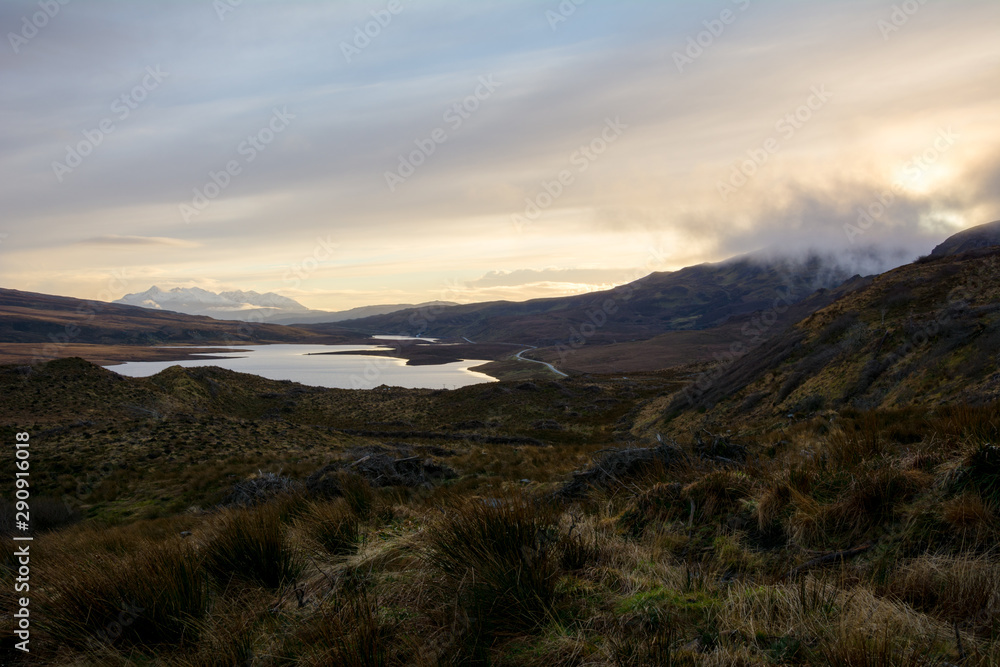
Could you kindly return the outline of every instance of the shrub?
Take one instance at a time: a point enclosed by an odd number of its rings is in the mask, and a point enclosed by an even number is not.
[[[683,489],[683,494],[689,501],[693,501],[698,511],[698,515],[701,519],[706,520],[729,513],[737,511],[739,507],[739,501],[748,497],[753,487],[753,481],[743,472],[728,470],[718,470],[710,472],[698,480],[690,484]]]
[[[353,474],[343,474],[341,478],[341,491],[343,497],[352,511],[360,518],[367,518],[371,515],[376,499],[374,491],[366,478]]]
[[[271,472],[258,471],[257,474],[236,483],[221,504],[227,507],[237,506],[249,507],[265,503],[279,496],[293,494],[298,490],[300,485],[290,478]]]
[[[862,418],[861,427],[850,434],[838,429],[831,432],[827,438],[823,452],[829,463],[838,468],[850,469],[866,461],[882,456],[886,449],[882,436],[881,430],[874,422],[874,418]]]
[[[44,592],[39,598],[38,625],[58,641],[79,648],[120,642],[133,645],[177,644],[193,639],[195,621],[206,613],[209,601],[206,578],[200,562],[192,549],[180,541],[171,541],[160,545],[136,544],[136,555],[122,559],[106,556],[89,558],[77,556],[60,565],[59,576],[50,576]]]
[[[682,497],[682,486],[677,483],[667,484],[661,483],[638,495],[631,501],[619,519],[618,524],[635,537],[640,537],[650,524],[664,523],[687,517],[689,510],[689,502]]]
[[[444,584],[457,594],[462,604],[485,632],[515,632],[536,627],[545,619],[553,601],[558,570],[554,551],[556,515],[552,508],[517,494],[506,494],[499,498],[463,500],[442,520],[428,530],[428,542],[425,559],[444,576]]]
[[[971,487],[980,493],[983,499],[995,507],[1000,507],[1000,446],[985,443],[978,446],[966,459],[964,468],[959,474],[955,485],[957,490],[961,491]]]
[[[233,510],[223,515],[219,525],[206,546],[206,567],[221,582],[238,579],[256,582],[271,589],[294,581],[303,568],[297,554],[287,539],[285,527],[281,522],[279,508],[272,505],[268,505],[254,509]]]
[[[333,665],[340,667],[381,667],[394,664],[402,664],[395,654],[400,653],[399,642],[394,641],[398,624],[383,619],[378,613],[379,603],[364,592],[353,591],[344,598],[339,598],[308,621],[291,640],[298,645],[289,647],[295,652],[304,647],[306,654],[297,664],[322,666]]]
[[[328,552],[335,555],[344,555],[352,553],[356,550],[360,535],[360,522],[345,501],[335,502],[324,502],[311,504],[301,520],[301,524],[307,534]]]
[[[925,610],[953,623],[968,623],[990,629],[990,623],[1000,612],[1000,565],[984,557],[973,557],[923,556],[909,562],[896,573],[889,585],[889,591],[918,609]]]

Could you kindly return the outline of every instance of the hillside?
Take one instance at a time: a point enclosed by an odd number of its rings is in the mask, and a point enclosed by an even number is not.
[[[131,347],[163,345],[214,345],[260,343],[338,343],[358,338],[333,327],[322,333],[273,324],[248,324],[126,305],[114,304],[4,289],[0,289],[0,359],[8,363],[17,360],[61,357],[84,353],[94,359],[120,359]]]
[[[1000,220],[992,223],[977,226],[954,235],[932,250],[931,257],[937,257],[958,254],[974,250],[1000,245]]]
[[[708,363],[714,359],[725,358],[734,345],[749,349],[765,345],[801,319],[841,297],[868,284],[873,278],[855,277],[832,289],[820,288],[805,298],[790,304],[774,301],[766,307],[752,313],[734,316],[719,326],[701,330],[670,331],[648,339],[621,343],[591,344],[589,340],[571,341],[566,345],[539,348],[525,355],[531,358],[544,360],[555,364],[564,371],[598,373],[644,372],[691,364]]]
[[[663,428],[663,421],[681,417],[682,424],[700,420],[757,422],[790,415],[803,416],[824,410],[850,408],[865,410],[939,405],[958,402],[980,403],[1000,398],[1000,377],[997,354],[1000,349],[1000,248],[992,247],[951,255],[932,256],[875,277],[868,286],[848,294],[807,317],[753,353],[712,365],[698,373],[684,391],[660,399],[644,409],[648,428]]]
[[[154,286],[143,292],[127,294],[113,303],[201,316],[206,316],[221,320],[264,322],[275,324],[292,324],[312,322],[329,323],[389,313],[410,308],[455,305],[449,302],[429,302],[425,304],[407,304],[364,306],[342,311],[326,311],[310,309],[292,299],[270,292],[262,294],[252,291],[227,291],[215,293],[197,287],[185,288],[175,287],[167,291]]]
[[[565,665],[871,665],[961,664],[988,667],[1000,659],[995,620],[1000,609],[1000,567],[995,560],[1000,465],[991,442],[1000,434],[997,405],[825,414],[788,424],[722,424],[712,432],[677,429],[641,439],[628,434],[641,406],[682,384],[672,374],[482,385],[451,391],[384,389],[363,392],[306,387],[213,368],[172,368],[149,378],[124,378],[75,358],[28,367],[0,367],[0,426],[9,442],[17,431],[31,433],[31,547],[32,663],[13,657],[13,618],[3,616],[0,655],[11,664],[92,665],[338,665],[489,664],[511,667]],[[11,539],[0,557],[0,604],[12,609],[17,564]],[[0,532],[12,533],[13,505],[6,503]]]
[[[0,426],[8,443],[30,434],[32,660],[9,664],[126,665],[494,665],[501,667],[704,665],[854,666],[1000,665],[1000,566],[995,548],[1000,537],[1000,247],[928,257],[873,278],[853,278],[835,289],[815,291],[778,314],[773,302],[710,329],[672,331],[644,342],[668,350],[679,335],[713,353],[738,334],[744,348],[722,350],[722,360],[656,371],[475,385],[452,391],[388,388],[359,391],[311,387],[213,368],[169,368],[149,378],[125,378],[77,358],[0,368]],[[18,564],[10,538],[0,556],[0,604],[12,609]],[[13,655],[14,618],[0,616],[2,658]],[[13,503],[2,502],[0,538],[17,532]],[[639,341],[594,347],[626,355],[652,350]],[[444,345],[416,356],[452,354]],[[13,477],[0,486],[12,498]]]
[[[358,331],[453,338],[463,337],[479,342],[518,342],[541,346],[568,344],[575,337],[584,336],[590,345],[648,339],[668,331],[702,330],[721,325],[733,317],[768,309],[780,298],[796,303],[819,289],[836,287],[851,277],[851,273],[826,259],[813,256],[803,261],[744,257],[713,264],[704,264],[666,273],[656,273],[612,290],[565,297],[532,300],[520,303],[494,302],[430,309],[407,310],[383,316],[348,321],[340,324]],[[322,325],[309,325],[315,332],[328,330]]]

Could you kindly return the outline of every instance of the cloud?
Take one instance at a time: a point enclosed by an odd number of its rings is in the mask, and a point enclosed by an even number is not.
[[[812,244],[847,249],[869,244],[922,255],[954,230],[1000,218],[1000,129],[996,124],[999,2],[971,0],[926,4],[886,40],[876,24],[891,12],[884,0],[752,3],[680,73],[673,56],[720,14],[704,3],[589,0],[553,29],[545,16],[558,2],[409,3],[348,63],[340,47],[373,18],[365,4],[245,0],[219,20],[212,3],[126,3],[90,0],[66,5],[19,53],[0,56],[0,86],[6,91],[0,146],[4,284],[89,298],[106,289],[110,274],[128,272],[134,282],[191,279],[262,291],[315,293],[318,307],[337,309],[374,303],[433,300],[449,280],[469,285],[469,298],[553,295],[620,281],[615,275],[645,265],[649,246],[665,255],[664,268],[678,268],[770,246],[800,253]],[[844,232],[913,159],[928,149],[940,128],[953,126],[962,138],[852,244]],[[731,197],[720,198],[717,184],[774,135],[781,145]],[[440,127],[448,134],[405,183],[390,193],[384,177]],[[826,85],[832,97],[789,137],[777,134],[776,123],[806,102],[813,87]],[[297,117],[249,161],[239,147],[264,129],[276,105]],[[60,183],[51,167],[92,135],[104,118],[115,126]],[[159,67],[170,74],[124,117],[111,107],[141,81],[146,67]],[[472,94],[481,75],[503,83],[455,128],[444,115]],[[597,140],[608,117],[629,125],[618,140],[583,165],[573,159]],[[0,23],[16,31],[23,17],[38,11],[36,0],[11,0],[0,5]],[[199,216],[186,225],[178,209],[219,180],[227,182]],[[520,231],[510,220],[543,194],[552,200]],[[573,178],[552,194],[563,170]],[[240,173],[219,176],[234,159]]]
[[[474,288],[511,287],[537,284],[542,283],[566,283],[587,284],[597,286],[617,285],[628,281],[634,277],[634,270],[622,269],[566,269],[551,268],[542,270],[524,269],[512,271],[492,271],[475,280],[467,282],[468,287]]]
[[[194,248],[201,247],[199,243],[176,238],[132,236],[108,234],[82,240],[77,243],[84,245],[107,246],[165,246],[183,248]]]

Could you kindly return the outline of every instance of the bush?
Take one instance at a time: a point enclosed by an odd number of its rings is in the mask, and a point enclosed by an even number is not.
[[[666,484],[661,483],[636,496],[628,505],[618,521],[619,525],[634,537],[640,537],[650,524],[665,523],[687,517],[689,510],[688,500],[682,496],[682,486],[678,483]]]
[[[194,622],[206,613],[209,601],[206,578],[200,562],[193,550],[183,543],[172,541],[159,545],[143,544],[135,545],[138,554],[123,559],[106,556],[91,558],[76,555],[60,566],[59,575],[50,577],[38,604],[38,625],[59,642],[79,648],[122,642],[133,645],[179,644],[194,639]]]
[[[524,631],[536,627],[544,621],[553,601],[558,570],[554,546],[556,515],[552,508],[515,493],[497,498],[462,501],[442,520],[428,530],[425,559],[444,576],[444,585],[455,593],[469,614],[486,634]]]
[[[294,581],[302,570],[302,564],[296,552],[287,540],[285,527],[281,522],[279,508],[272,504],[255,509],[233,510],[223,516],[219,526],[206,545],[206,567],[221,582],[225,583],[234,578],[255,582],[272,589]]]
[[[977,491],[985,501],[996,507],[1000,507],[1000,446],[989,444],[981,444],[966,458],[965,465],[959,474],[955,485],[957,490],[961,491],[971,487]]]
[[[352,553],[356,550],[360,536],[360,522],[345,501],[312,503],[302,518],[301,524],[308,535],[328,552],[335,555],[346,555]]]
[[[32,499],[30,507],[31,525],[32,529],[35,533],[48,532],[78,522],[81,517],[78,511],[61,500],[52,497],[40,496]],[[0,500],[0,535],[14,535],[15,503],[5,500]]]
[[[304,648],[307,653],[298,664],[311,665],[336,665],[340,667],[380,667],[396,664],[403,664],[396,653],[401,652],[400,641],[394,641],[397,631],[397,623],[380,618],[378,601],[361,592],[353,592],[345,598],[337,598],[329,608],[324,608],[303,627],[294,638],[293,642]]]

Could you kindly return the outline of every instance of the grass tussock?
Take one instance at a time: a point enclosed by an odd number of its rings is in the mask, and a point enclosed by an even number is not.
[[[364,591],[351,591],[344,595],[336,597],[317,611],[291,639],[293,646],[290,651],[298,657],[298,664],[316,667],[335,665],[346,667],[385,667],[404,664],[403,660],[407,652],[405,642],[401,646],[397,632],[398,622],[385,616],[379,605],[379,601]]]
[[[663,394],[666,380],[649,375],[432,392],[394,389],[370,393],[308,390],[262,381],[241,392],[218,392],[228,412],[215,412],[211,381],[233,387],[246,380],[220,373],[198,378],[183,373],[172,399],[197,393],[199,410],[121,424],[98,420],[40,439],[32,454],[39,495],[74,494],[80,522],[57,520],[32,543],[32,611],[39,664],[190,667],[214,665],[513,665],[529,667],[639,665],[1000,665],[1000,506],[997,495],[997,410],[995,405],[864,411],[805,401],[796,417],[784,412],[750,424],[719,424],[709,412],[670,432],[642,430],[657,421],[635,405]],[[367,450],[405,461],[435,459],[460,475],[406,488],[357,473]],[[260,470],[282,470],[291,493],[265,493],[244,507],[218,507],[229,488]],[[17,563],[8,539],[0,552],[0,602],[11,607]],[[139,441],[149,466],[124,466]],[[807,377],[789,400],[801,401],[815,392]],[[0,620],[4,636],[13,637],[9,618]],[[121,394],[120,403],[155,404]],[[562,430],[532,428],[552,421]]]
[[[301,518],[299,524],[307,535],[328,553],[334,555],[348,555],[356,551],[361,537],[361,521],[345,500],[330,502],[317,502],[311,504]]]
[[[462,500],[444,512],[445,516],[428,529],[425,561],[442,575],[444,586],[468,615],[487,632],[506,633],[535,628],[545,621],[552,608],[558,572],[556,514],[550,506],[517,493],[506,493],[497,497]]]
[[[196,637],[196,622],[206,614],[209,603],[208,587],[199,556],[189,545],[174,540],[163,544],[133,545],[134,555],[122,559],[107,555],[67,560],[57,573],[49,571],[50,580],[38,602],[38,613],[42,629],[53,638],[69,646],[91,649],[120,642],[124,645],[156,646],[192,642]]]
[[[220,582],[240,581],[258,584],[267,588],[274,588],[293,583],[302,571],[303,564],[296,548],[289,539],[286,525],[281,522],[280,506],[266,505],[258,508],[230,510],[222,516],[204,548],[206,569]]]

